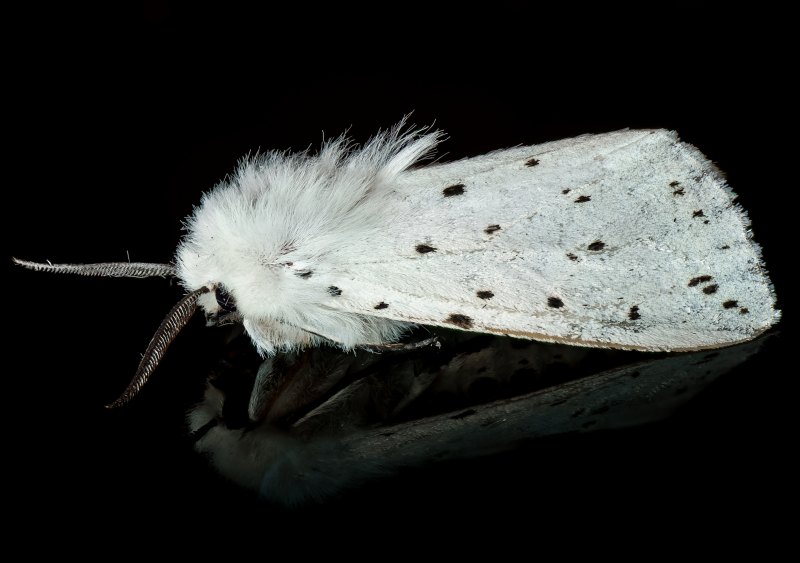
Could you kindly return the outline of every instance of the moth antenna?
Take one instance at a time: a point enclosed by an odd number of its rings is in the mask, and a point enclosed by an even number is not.
[[[192,316],[196,309],[196,303],[200,296],[210,290],[206,286],[185,295],[170,311],[160,325],[150,342],[145,352],[134,376],[128,386],[119,398],[112,403],[105,408],[115,408],[125,404],[137,395],[159,363],[171,343]]]
[[[58,264],[40,263],[12,258],[15,264],[35,271],[46,272],[74,274],[87,276],[110,277],[130,277],[135,278],[158,277],[173,277],[177,274],[175,267],[170,264],[164,264],[137,262],[116,262],[89,264]]]

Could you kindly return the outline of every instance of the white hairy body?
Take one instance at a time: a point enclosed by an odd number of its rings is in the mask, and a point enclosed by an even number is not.
[[[776,322],[775,297],[745,216],[718,170],[695,148],[679,141],[675,133],[662,130],[621,131],[499,151],[479,157],[409,169],[436,145],[436,135],[404,135],[396,128],[353,152],[342,139],[328,143],[318,155],[272,153],[245,161],[236,173],[207,194],[186,225],[188,232],[177,252],[177,273],[188,290],[223,287],[232,296],[248,333],[262,355],[331,341],[345,348],[394,342],[413,324],[434,325],[577,345],[645,350],[693,350],[718,347],[752,339]],[[197,301],[209,314],[220,312],[213,291]]]

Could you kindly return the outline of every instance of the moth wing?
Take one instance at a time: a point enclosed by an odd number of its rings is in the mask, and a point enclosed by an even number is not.
[[[628,130],[494,152],[484,156],[407,171],[386,203],[389,218],[385,229],[351,248],[342,268],[331,276],[340,291],[325,304],[334,309],[404,321],[586,346],[649,350],[690,350],[713,348],[751,339],[778,321],[773,290],[761,261],[759,247],[752,241],[747,218],[719,171],[695,147],[679,141],[676,133],[663,130]]]

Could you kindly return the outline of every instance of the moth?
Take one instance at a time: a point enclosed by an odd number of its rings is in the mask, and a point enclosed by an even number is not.
[[[437,326],[580,346],[652,351],[690,351],[721,347],[753,339],[778,321],[774,292],[744,213],[722,175],[702,153],[668,130],[625,130],[508,149],[458,161],[418,166],[440,141],[439,132],[405,129],[403,122],[356,149],[345,136],[326,142],[317,154],[271,152],[242,160],[234,174],[206,193],[185,224],[186,232],[171,263],[44,264],[15,259],[16,264],[35,270],[98,276],[176,276],[187,292],[166,317],[152,339],[128,388],[111,406],[123,405],[141,389],[173,340],[199,306],[210,324],[241,323],[259,353],[266,357],[328,343],[347,351],[360,347],[390,347],[417,325]]]

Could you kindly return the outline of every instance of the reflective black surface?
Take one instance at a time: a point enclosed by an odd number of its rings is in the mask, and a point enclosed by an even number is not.
[[[80,505],[93,521],[123,521],[138,509],[177,521],[261,522],[290,527],[316,522],[408,522],[408,510],[421,522],[503,522],[518,510],[532,527],[608,525],[612,507],[621,526],[665,521],[668,512],[684,523],[727,522],[731,530],[781,526],[768,518],[775,503],[787,502],[795,479],[790,461],[794,440],[795,210],[793,144],[779,139],[792,112],[780,65],[780,34],[755,46],[738,27],[760,24],[756,15],[728,24],[693,13],[655,14],[638,24],[595,24],[544,31],[567,16],[551,17],[537,9],[503,5],[471,26],[440,23],[424,13],[404,14],[402,28],[371,33],[348,24],[280,40],[273,32],[297,18],[196,15],[152,2],[126,32],[86,25],[82,17],[38,18],[37,35],[48,46],[39,58],[13,61],[13,97],[6,114],[16,122],[7,137],[5,221],[7,304],[5,348],[6,460],[13,488],[24,491],[24,500],[10,508],[18,524],[46,526],[42,518],[69,523]],[[439,154],[451,160],[505,147],[627,127],[675,128],[725,170],[751,220],[785,315],[780,331],[757,355],[717,381],[667,421],[626,430],[551,439],[495,457],[412,470],[296,514],[260,504],[216,475],[191,449],[183,413],[201,396],[207,370],[223,351],[218,333],[195,318],[178,338],[143,393],[124,410],[103,409],[127,384],[153,331],[183,290],[163,280],[88,279],[36,274],[11,268],[10,256],[67,263],[120,260],[169,261],[181,234],[181,222],[205,191],[230,172],[243,155],[262,149],[302,149],[347,130],[359,142],[413,110],[413,123],[434,124],[449,134]],[[234,32],[242,21],[272,22],[255,48],[239,47],[219,35]],[[404,44],[428,45],[426,54],[413,55],[392,50]],[[365,52],[384,56],[369,72],[359,66]],[[497,28],[510,44],[480,39]],[[581,45],[575,56],[564,45]]]

